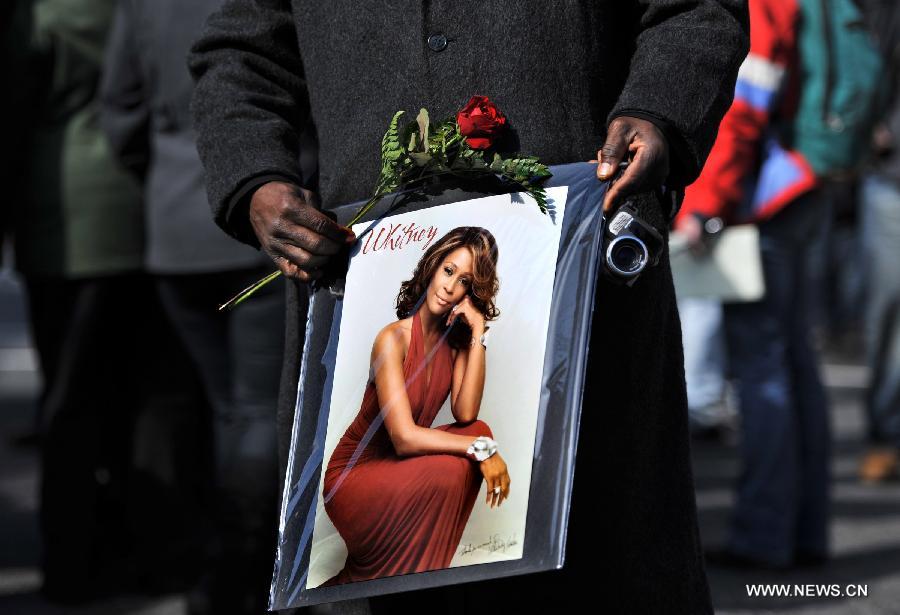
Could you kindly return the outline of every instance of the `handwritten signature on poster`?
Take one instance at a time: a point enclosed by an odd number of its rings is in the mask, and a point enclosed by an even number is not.
[[[507,539],[501,538],[499,534],[495,534],[490,536],[488,540],[479,544],[467,543],[460,546],[459,554],[462,556],[473,554],[476,550],[484,550],[492,553],[500,551],[505,552],[510,548],[518,544],[518,541],[514,535]]]

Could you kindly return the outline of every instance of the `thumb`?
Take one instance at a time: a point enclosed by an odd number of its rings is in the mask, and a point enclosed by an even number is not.
[[[604,144],[598,152],[598,158],[600,162],[597,172],[598,178],[602,180],[610,179],[615,173],[619,165],[626,156],[628,149],[628,144],[626,136],[627,132],[625,124],[614,120],[609,127],[606,139]]]

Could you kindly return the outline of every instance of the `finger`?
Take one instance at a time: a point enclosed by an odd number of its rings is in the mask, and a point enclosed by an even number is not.
[[[320,203],[317,193],[309,193],[313,196],[315,208],[326,216],[336,224],[346,233],[351,236],[353,241],[358,240],[352,228],[342,225],[337,222],[337,215],[332,211],[322,209]]]
[[[618,179],[610,186],[604,199],[603,210],[610,211],[628,196],[639,192],[651,184],[651,175],[655,175],[654,166],[658,161],[648,146],[637,148],[634,158]]]
[[[460,306],[461,304],[458,303],[451,307],[448,314],[447,325],[448,326],[452,325],[454,321],[458,318],[459,314]]]
[[[341,251],[343,244],[318,233],[314,230],[293,222],[281,220],[272,230],[272,237],[281,242],[290,244],[303,249],[312,254],[327,256],[333,256]]]
[[[308,205],[302,207],[291,209],[289,219],[326,238],[339,244],[351,243],[355,240],[355,236],[351,230],[338,224],[322,212]]]
[[[597,177],[602,180],[606,180],[613,176],[617,169],[619,164],[624,160],[628,150],[628,129],[625,123],[614,120],[609,127],[605,143],[598,152],[598,158],[600,161],[597,171]]]
[[[286,259],[295,265],[301,270],[309,272],[324,267],[329,261],[330,257],[328,256],[313,254],[306,250],[288,243],[273,243],[272,247],[272,251],[278,255]]]
[[[487,485],[486,504],[490,505],[492,497],[493,491],[493,479],[489,480],[491,481],[486,481]]]
[[[282,256],[274,256],[273,260],[285,277],[306,283],[318,278],[321,273],[307,272],[298,267]]]

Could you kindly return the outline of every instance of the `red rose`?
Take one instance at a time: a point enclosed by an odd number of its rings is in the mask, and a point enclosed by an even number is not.
[[[465,137],[468,145],[474,149],[485,149],[489,148],[505,126],[506,118],[486,96],[473,96],[463,109],[457,113],[456,119],[460,129],[460,133]]]

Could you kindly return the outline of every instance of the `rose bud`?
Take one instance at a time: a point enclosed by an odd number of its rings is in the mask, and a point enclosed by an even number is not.
[[[481,150],[489,148],[502,131],[506,123],[506,118],[486,96],[473,96],[463,109],[459,111],[456,118],[461,133],[466,139],[467,144],[472,148]]]

